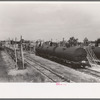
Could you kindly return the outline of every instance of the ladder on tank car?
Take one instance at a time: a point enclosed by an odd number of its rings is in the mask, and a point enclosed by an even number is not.
[[[100,62],[100,60],[97,58],[92,49],[91,46],[87,46],[89,47],[85,47],[85,49],[87,53],[87,58],[91,66],[98,66],[98,63],[96,62]]]

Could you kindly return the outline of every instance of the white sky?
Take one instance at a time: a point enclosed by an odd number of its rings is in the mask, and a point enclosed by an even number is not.
[[[21,35],[22,35],[24,39],[33,40],[42,39],[47,40],[51,40],[52,37],[53,41],[60,40],[62,40],[63,37],[67,40],[72,36],[79,39],[79,41],[84,41],[82,40],[86,37],[90,40],[95,40],[98,38],[100,38],[100,2],[0,2],[0,40],[8,39],[10,37],[11,39],[17,37],[19,40],[20,36]]]

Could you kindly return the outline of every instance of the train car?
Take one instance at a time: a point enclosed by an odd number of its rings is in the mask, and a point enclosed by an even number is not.
[[[84,49],[77,46],[68,48],[64,47],[57,47],[55,50],[55,56],[65,59],[71,61],[75,62],[79,62],[85,59],[87,54],[86,55],[86,51]]]
[[[97,58],[100,59],[100,47],[94,47],[93,50]]]
[[[87,53],[86,52],[84,49],[78,46],[66,48],[67,47],[53,46],[39,46],[41,47],[37,47],[36,50],[36,54],[43,57],[45,57],[49,58],[47,57],[59,59],[65,61],[67,63],[78,65],[81,65],[82,63],[82,61],[86,60]]]

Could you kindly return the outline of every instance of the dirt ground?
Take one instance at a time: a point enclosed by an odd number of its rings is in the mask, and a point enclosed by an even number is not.
[[[35,69],[28,66],[27,67],[26,69],[22,70],[18,70],[18,68],[15,68],[15,63],[14,62],[6,52],[2,51],[0,51],[0,82],[51,82],[51,80],[50,80],[46,77],[41,74]]]

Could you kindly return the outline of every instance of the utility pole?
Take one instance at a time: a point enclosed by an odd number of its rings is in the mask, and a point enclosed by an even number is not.
[[[7,42],[9,49],[10,47],[10,43],[11,45],[10,37],[8,40],[8,44]]]
[[[29,42],[30,54],[31,52],[31,41],[29,41]]]
[[[64,43],[64,39],[63,37],[63,41]]]
[[[65,46],[65,41],[63,37],[63,46]]]
[[[24,70],[24,58],[23,51],[22,40],[22,35],[21,38],[21,52],[22,64]]]
[[[17,53],[16,44],[17,38],[15,38],[14,48],[15,52],[15,60],[16,64],[15,67],[19,66],[17,64]]]

